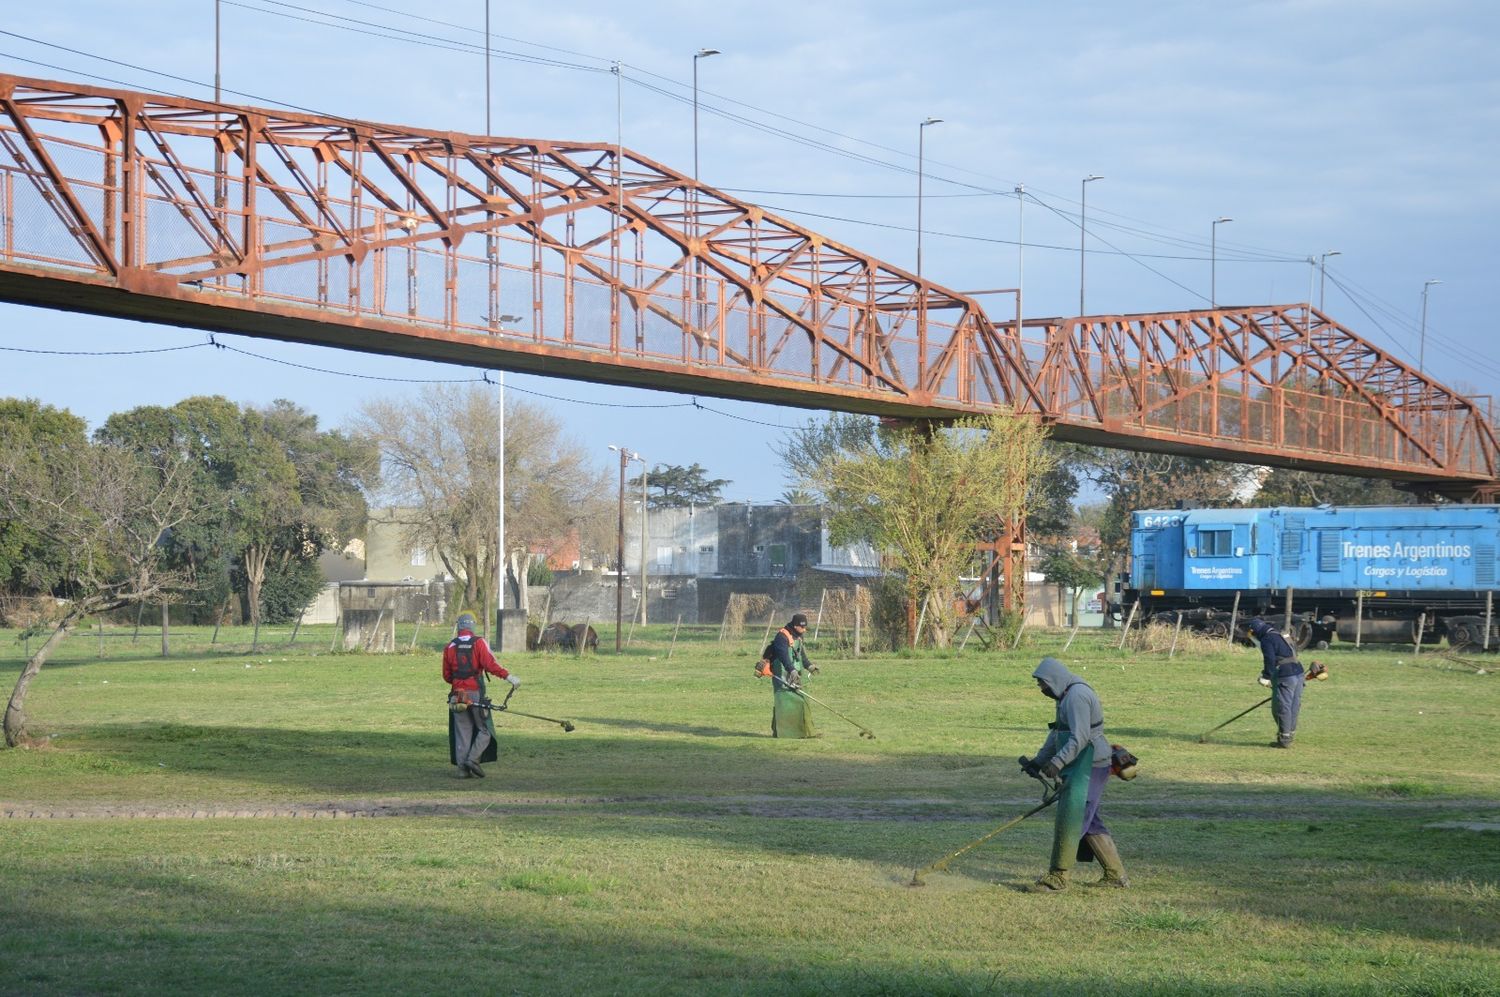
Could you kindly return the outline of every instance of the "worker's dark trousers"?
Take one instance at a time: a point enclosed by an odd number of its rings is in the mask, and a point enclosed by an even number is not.
[[[1290,744],[1297,728],[1298,717],[1302,693],[1305,685],[1304,675],[1300,671],[1295,674],[1276,677],[1271,703],[1272,713],[1278,727],[1278,740],[1283,744]]]

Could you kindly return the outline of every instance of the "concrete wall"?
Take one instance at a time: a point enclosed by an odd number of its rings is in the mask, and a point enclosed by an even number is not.
[[[423,583],[407,584],[352,582],[338,583],[340,612],[365,609],[383,610],[397,622],[414,622],[420,619],[430,625],[447,622],[446,617],[452,605],[453,584],[434,580]]]
[[[548,610],[548,622],[581,623],[587,619],[599,624],[607,622],[612,626],[616,615],[616,579],[614,574],[598,571],[586,571],[575,573],[555,572],[551,592],[551,601]],[[629,619],[636,605],[636,587],[628,576],[624,580],[625,619]],[[539,616],[547,602],[544,594],[540,599],[532,594],[532,613]]]

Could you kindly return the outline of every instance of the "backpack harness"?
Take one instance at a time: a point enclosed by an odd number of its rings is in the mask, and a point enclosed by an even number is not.
[[[479,671],[474,664],[474,643],[476,639],[473,634],[465,636],[459,636],[454,638],[450,645],[455,650],[455,664],[453,672],[453,682],[475,678]]]

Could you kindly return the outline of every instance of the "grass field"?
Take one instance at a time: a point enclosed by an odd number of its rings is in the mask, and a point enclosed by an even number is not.
[[[457,780],[448,764],[437,632],[421,632],[414,654],[328,654],[329,628],[304,628],[293,646],[282,633],[257,654],[208,644],[208,631],[174,634],[174,656],[161,659],[158,636],[70,639],[33,684],[27,707],[37,746],[0,752],[0,989],[7,993],[159,993],[468,992],[540,994],[1500,994],[1500,833],[1500,766],[1500,686],[1476,664],[1409,649],[1319,652],[1333,679],[1308,688],[1295,750],[1270,750],[1274,726],[1264,707],[1201,744],[1197,735],[1263,697],[1256,651],[1196,646],[1185,655],[1115,651],[1109,634],[1082,634],[1062,659],[1100,691],[1109,734],[1143,759],[1136,782],[1111,781],[1104,808],[1134,883],[1128,891],[1019,892],[1045,868],[1051,812],[1018,825],[913,890],[910,873],[1034,805],[1039,793],[1013,762],[1038,747],[1053,710],[1028,677],[1040,655],[1058,651],[1066,635],[1029,632],[1020,650],[840,659],[825,654],[811,692],[878,733],[872,742],[829,712],[815,712],[820,739],[782,742],[769,738],[770,691],[752,678],[753,646],[720,647],[711,632],[684,633],[667,661],[669,627],[647,628],[621,657],[522,656],[510,663],[525,682],[511,705],[578,726],[502,716],[499,759],[484,780]],[[24,645],[0,630],[0,682],[7,695],[23,660]]]

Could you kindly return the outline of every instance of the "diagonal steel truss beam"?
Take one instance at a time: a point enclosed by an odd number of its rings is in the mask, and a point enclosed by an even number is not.
[[[624,148],[607,144],[477,136],[248,108],[0,74],[0,296],[9,300],[408,356],[722,396],[916,418],[945,420],[1005,407],[1042,418],[1062,439],[1439,483],[1456,493],[1492,485],[1500,476],[1493,422],[1473,401],[1423,377],[1307,305],[1042,320],[993,321],[973,297],[952,291],[718,191]]]

